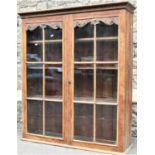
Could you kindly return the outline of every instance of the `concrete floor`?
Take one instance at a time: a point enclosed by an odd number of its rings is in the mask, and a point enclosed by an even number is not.
[[[19,133],[18,136],[18,155],[113,155],[111,154],[101,153],[89,151],[82,150],[78,149],[68,148],[56,146],[45,144],[30,142],[21,140],[21,133]],[[136,155],[137,153],[137,145],[136,138],[133,138],[132,141],[133,141],[133,145],[132,146],[124,155]]]

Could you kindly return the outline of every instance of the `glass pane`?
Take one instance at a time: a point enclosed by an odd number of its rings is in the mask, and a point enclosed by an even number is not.
[[[96,93],[97,93],[96,96],[97,97],[96,100],[98,102],[115,102],[116,104],[117,92],[117,65],[97,65],[97,69],[96,74],[97,75],[96,82],[96,90],[97,88]]]
[[[62,61],[62,43],[46,43],[45,46],[45,61]]]
[[[109,41],[108,40],[104,41],[106,40],[103,41],[99,40],[101,41],[97,41],[97,61],[117,61],[118,57],[118,42],[117,40],[113,40]]]
[[[99,142],[114,144],[116,141],[117,125],[117,108],[116,106],[102,105],[97,105],[96,108],[96,141]]]
[[[59,29],[54,29],[48,26],[45,28],[45,40],[50,40],[57,39],[61,39],[62,37],[62,30],[58,28]]]
[[[42,44],[40,43],[28,43],[27,46],[27,61],[42,61]]]
[[[62,69],[62,65],[45,65],[45,94],[47,98],[51,98],[54,99],[52,98],[58,99],[62,99],[62,71],[63,73]]]
[[[27,67],[27,96],[30,97],[42,97],[42,88],[43,90],[42,85],[43,87],[42,83],[43,79],[42,78],[42,65],[40,64],[28,64]]]
[[[82,41],[78,42],[80,41],[76,42],[75,40],[75,48],[74,57],[75,61],[93,61],[93,55],[94,45],[93,41]]]
[[[97,24],[96,27],[97,32],[95,33],[97,33],[97,37],[109,37],[112,36],[110,37],[114,36],[118,36],[118,25],[115,24],[111,25],[107,25],[101,22],[99,23],[101,24]]]
[[[27,101],[27,123],[28,129],[27,129],[29,133],[39,134],[43,134],[43,112],[42,101],[28,100]]]
[[[92,101],[93,99],[93,79],[94,81],[93,76],[93,65],[75,65],[74,78],[74,98],[75,100]]]
[[[94,25],[93,25],[89,23],[88,24],[80,28],[81,27],[76,27],[74,33],[75,31],[75,39],[80,38],[92,38],[94,35]]]
[[[46,103],[45,101],[45,134],[49,136],[62,137],[62,103],[56,102],[51,102],[47,101]]]
[[[27,41],[31,41],[42,40],[42,29],[39,27],[36,28],[36,29],[32,31],[28,30],[27,33]]]
[[[85,104],[76,104],[75,102],[74,107],[74,139],[88,141],[92,141],[93,139],[93,105]]]

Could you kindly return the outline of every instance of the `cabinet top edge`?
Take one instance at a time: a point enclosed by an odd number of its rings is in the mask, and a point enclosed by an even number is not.
[[[29,17],[38,16],[51,15],[60,15],[79,13],[93,11],[99,11],[116,10],[125,9],[130,12],[133,13],[136,7],[129,2],[127,1],[125,2],[110,3],[104,4],[94,5],[84,6],[72,7],[66,8],[50,9],[38,11],[21,12],[18,12],[18,15],[22,17],[20,18],[25,18]]]

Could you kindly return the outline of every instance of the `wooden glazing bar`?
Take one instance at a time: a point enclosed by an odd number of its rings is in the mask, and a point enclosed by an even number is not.
[[[93,142],[97,141],[96,140],[96,103],[95,105],[96,99],[96,64],[94,63],[94,99],[93,114]],[[96,61],[96,46],[97,48],[96,43],[96,23],[94,26],[94,61],[95,63]]]
[[[43,135],[45,135],[45,99],[44,101],[45,97],[45,64],[43,64]],[[45,61],[45,31],[43,27],[42,31],[43,29],[43,47],[42,45],[43,49],[43,55],[42,53],[43,57],[43,61]]]

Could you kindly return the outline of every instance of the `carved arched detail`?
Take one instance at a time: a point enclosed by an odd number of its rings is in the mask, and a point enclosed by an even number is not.
[[[74,28],[77,27],[81,28],[82,27],[83,27],[89,23],[93,24],[94,25],[99,24],[101,22],[105,23],[107,25],[117,24],[118,26],[118,18],[116,17],[105,17],[107,18],[102,18],[92,19],[82,20],[74,21]]]
[[[43,29],[47,27],[48,26],[54,29],[58,29],[58,28],[62,29],[62,23],[60,22],[54,22],[52,23],[53,22],[49,23],[37,24],[28,24],[26,28],[26,30],[32,31],[36,29],[38,27],[42,28]]]

